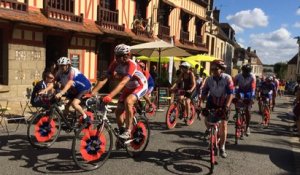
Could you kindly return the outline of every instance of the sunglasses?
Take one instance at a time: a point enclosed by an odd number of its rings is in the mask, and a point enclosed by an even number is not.
[[[219,68],[217,67],[211,67],[211,70],[215,71],[213,70],[219,70]]]
[[[49,79],[54,79],[54,77],[48,76],[46,77]]]

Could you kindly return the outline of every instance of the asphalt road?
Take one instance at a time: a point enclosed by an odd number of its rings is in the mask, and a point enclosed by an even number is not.
[[[11,132],[10,136],[5,135],[1,129],[0,140],[0,174],[18,175],[47,174],[77,174],[120,175],[129,174],[127,175],[174,174],[209,174],[209,152],[207,148],[207,143],[202,140],[202,135],[205,130],[203,121],[196,120],[192,126],[185,126],[181,120],[178,126],[172,130],[167,130],[164,123],[165,117],[165,112],[160,112],[150,119],[151,125],[151,135],[149,144],[147,149],[141,157],[136,159],[129,158],[125,151],[113,151],[109,160],[100,169],[93,171],[85,172],[77,168],[71,157],[71,141],[73,134],[67,134],[62,131],[62,134],[58,140],[50,149],[42,150],[37,150],[31,147],[26,139],[26,127],[23,123],[16,132]],[[260,125],[261,118],[257,112],[257,104],[254,105],[251,126],[251,135],[243,140],[237,145],[234,144],[234,126],[232,120],[232,113],[230,118],[228,139],[226,147],[228,155],[226,159],[219,157],[218,164],[215,168],[215,174],[224,175],[254,175],[273,175],[296,174],[296,165],[300,166],[299,161],[295,162],[294,156],[299,154],[300,147],[299,143],[292,145],[290,140],[295,139],[289,129],[293,122],[287,113],[291,111],[291,97],[281,97],[277,99],[277,106],[272,114],[270,127],[267,129],[262,129]],[[14,124],[10,124],[10,128],[14,127]]]

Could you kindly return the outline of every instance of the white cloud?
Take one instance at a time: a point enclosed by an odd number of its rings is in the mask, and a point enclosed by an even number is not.
[[[246,10],[238,12],[233,15],[228,15],[226,18],[230,23],[235,25],[239,27],[240,28],[247,28],[262,27],[266,27],[268,24],[268,16],[265,15],[264,11],[259,8],[255,8],[252,10]]]
[[[298,8],[296,12],[297,15],[300,15],[300,8]]]
[[[297,28],[300,28],[300,22],[296,22],[293,26]]]
[[[258,56],[264,64],[273,64],[278,62],[282,62],[290,60],[297,52],[298,50],[298,46],[295,39],[291,36],[291,34],[288,30],[284,28],[281,28],[277,30],[269,33],[251,34],[250,36],[250,40],[249,44],[251,48],[255,49]]]

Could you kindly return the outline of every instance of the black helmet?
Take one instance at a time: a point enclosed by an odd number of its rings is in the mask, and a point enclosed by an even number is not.
[[[243,65],[242,68],[241,68],[243,73],[251,73],[252,70],[251,65],[247,64],[245,65]]]

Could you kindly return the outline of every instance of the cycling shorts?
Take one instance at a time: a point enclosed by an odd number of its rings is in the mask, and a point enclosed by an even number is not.
[[[225,106],[218,106],[214,104],[209,102],[210,101],[207,101],[206,106],[207,109],[219,109],[220,108],[225,109]],[[221,119],[221,120],[225,120],[228,121],[229,117],[229,110],[228,113],[224,114]]]
[[[149,86],[146,94],[147,95],[151,94],[154,89],[154,86]]]
[[[148,87],[147,83],[145,84],[144,84],[132,89],[130,89],[126,87],[124,87],[124,91],[123,89],[122,93],[119,98],[119,102],[124,102],[127,97],[132,94],[136,96],[137,99],[139,99],[145,95],[147,93]]]
[[[179,96],[183,96],[187,98],[191,99],[193,92],[187,92],[187,90],[181,90],[183,89],[179,90],[178,89],[178,94]]]

